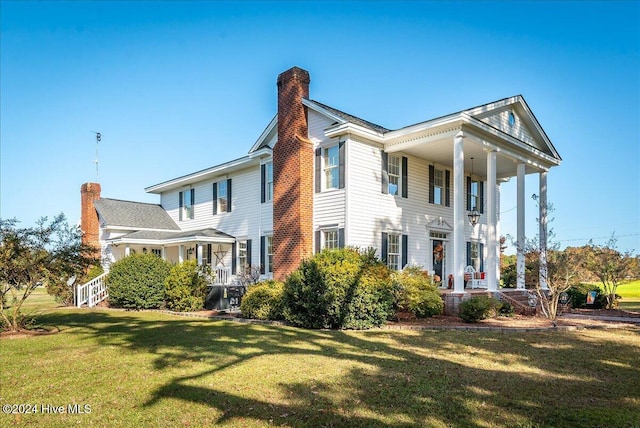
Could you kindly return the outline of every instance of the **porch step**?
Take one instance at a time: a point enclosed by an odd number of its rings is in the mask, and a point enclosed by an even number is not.
[[[512,304],[516,313],[523,315],[531,316],[535,316],[538,312],[538,306],[533,307],[529,305],[529,291],[525,290],[515,290],[510,292],[497,291],[495,294],[498,299]]]

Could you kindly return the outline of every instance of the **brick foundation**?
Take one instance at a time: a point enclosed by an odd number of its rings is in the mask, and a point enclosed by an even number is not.
[[[273,266],[275,279],[284,280],[287,275],[297,268],[302,260],[311,256],[313,249],[313,199],[314,155],[312,143],[308,139],[307,110],[301,103],[302,98],[308,98],[310,77],[308,72],[296,66],[278,75],[278,140],[273,151],[274,181],[273,216],[274,233],[273,238]]]

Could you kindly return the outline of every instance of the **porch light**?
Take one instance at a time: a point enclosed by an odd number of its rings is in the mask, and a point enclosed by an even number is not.
[[[476,226],[478,223],[480,217],[480,213],[474,208],[473,210],[469,212],[468,216],[470,223],[472,226]]]

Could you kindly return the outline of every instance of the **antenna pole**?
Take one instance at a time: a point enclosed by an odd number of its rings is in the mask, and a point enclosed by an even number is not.
[[[96,155],[95,159],[93,163],[95,164],[96,168],[96,182],[99,182],[99,161],[98,144],[101,140],[101,134],[98,132],[94,132],[96,135]]]

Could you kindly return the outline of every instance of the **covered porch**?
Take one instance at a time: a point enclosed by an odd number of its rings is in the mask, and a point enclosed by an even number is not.
[[[232,236],[213,228],[199,230],[170,232],[164,231],[149,231],[145,230],[133,232],[119,237],[107,240],[106,246],[103,250],[103,256],[104,266],[107,271],[110,264],[133,253],[153,254],[172,263],[180,263],[190,260],[196,260],[199,265],[210,265],[214,280],[213,285],[228,285],[232,283],[236,261],[234,256],[236,243],[236,239]]]

